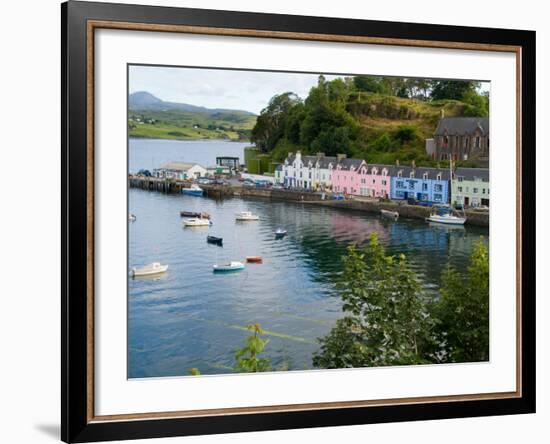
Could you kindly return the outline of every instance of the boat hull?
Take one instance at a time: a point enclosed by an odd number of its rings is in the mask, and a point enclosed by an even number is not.
[[[183,189],[182,192],[183,194],[188,195],[195,196],[199,197],[203,195],[203,191],[201,190],[197,190]]]
[[[466,221],[466,219],[462,218],[448,218],[433,216],[431,216],[427,218],[428,222],[444,224],[449,225],[464,225]]]
[[[228,267],[230,268],[222,267],[218,267],[220,268],[215,267],[213,268],[213,272],[216,273],[228,273],[241,271],[245,268],[243,264],[242,266],[236,267]]]
[[[219,246],[223,246],[223,238],[219,238],[212,236],[208,236],[207,239],[207,243],[214,244]]]
[[[140,269],[136,268],[132,269],[132,276],[135,277],[152,276],[161,274],[165,273],[168,269],[168,265],[167,265],[156,268]]]

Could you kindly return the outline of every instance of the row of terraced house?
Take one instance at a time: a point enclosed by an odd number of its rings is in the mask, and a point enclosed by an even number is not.
[[[368,164],[365,160],[348,158],[344,155],[326,156],[322,152],[312,156],[302,155],[299,151],[295,153],[290,153],[283,163],[275,169],[275,181],[285,187],[321,191],[328,191],[346,195],[397,200],[406,200],[413,199],[421,203],[430,205],[450,203],[450,195],[454,205],[477,206],[484,205],[489,206],[489,170],[482,168],[455,168],[452,179],[449,169],[418,167],[413,162],[411,166]]]

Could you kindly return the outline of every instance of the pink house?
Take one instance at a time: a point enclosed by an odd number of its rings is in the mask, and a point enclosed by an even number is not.
[[[334,192],[353,195],[361,195],[361,189],[360,176],[358,172],[363,165],[366,165],[365,160],[342,158],[338,162],[332,173],[332,186]]]
[[[368,165],[364,162],[361,166],[358,172],[360,185],[360,189],[359,195],[380,198],[386,198],[390,196],[390,187],[391,181],[389,168],[385,166],[373,165]]]

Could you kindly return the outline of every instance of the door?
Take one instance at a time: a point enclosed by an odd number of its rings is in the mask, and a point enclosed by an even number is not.
[[[470,202],[469,197],[464,197],[464,205],[467,206],[471,203]]]

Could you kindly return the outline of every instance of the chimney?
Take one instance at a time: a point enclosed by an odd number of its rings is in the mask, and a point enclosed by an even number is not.
[[[399,159],[396,159],[395,164],[396,166],[400,166],[400,164]]]
[[[340,161],[344,159],[346,159],[347,155],[342,153],[338,153],[337,156],[337,160]]]
[[[412,160],[412,164],[411,164],[413,169],[417,168],[416,167],[416,163],[415,160]]]
[[[440,112],[440,115],[441,119],[445,118],[445,111],[443,107]]]

